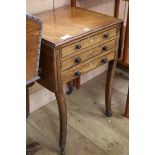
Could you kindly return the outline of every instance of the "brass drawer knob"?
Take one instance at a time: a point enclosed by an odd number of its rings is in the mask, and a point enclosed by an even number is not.
[[[103,37],[105,39],[109,38],[109,34],[104,34]]]
[[[103,63],[107,63],[108,59],[107,61],[107,58],[104,58],[100,61]]]
[[[81,76],[81,72],[77,71],[75,74],[75,76],[80,77]]]
[[[81,49],[81,45],[79,44],[75,46],[75,49]]]
[[[108,46],[104,46],[102,49],[102,51],[107,51],[108,50]]]
[[[76,57],[75,59],[75,63],[79,64],[81,62],[81,58],[80,57]]]

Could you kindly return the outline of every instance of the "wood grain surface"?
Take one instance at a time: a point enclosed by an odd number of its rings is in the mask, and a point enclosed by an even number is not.
[[[35,15],[37,16],[42,19],[42,20],[44,24],[43,37],[42,35],[43,39],[54,44],[52,45],[55,46],[59,45],[63,43],[67,40],[67,41],[75,39],[76,36],[87,34],[95,30],[99,30],[100,28],[104,26],[104,27],[120,23],[122,21],[115,18],[105,15],[88,10],[80,8],[74,7],[63,7],[61,8],[56,9],[53,11],[48,11]],[[66,36],[66,35],[70,36],[65,39],[63,39],[61,38]]]
[[[42,23],[39,19],[30,15],[27,15],[26,18],[26,79],[27,83],[29,81],[33,82],[33,79],[37,79],[36,78],[38,75],[39,60],[40,52],[40,43],[41,39]]]

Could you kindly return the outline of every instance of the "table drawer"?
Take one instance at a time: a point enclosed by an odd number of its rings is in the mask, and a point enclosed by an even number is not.
[[[94,44],[108,39],[116,35],[116,28],[114,28],[109,30],[108,30],[98,34],[94,35],[90,37],[77,42],[68,46],[62,48],[62,58],[63,58],[75,52],[77,52],[89,46]]]
[[[115,55],[115,52],[114,51],[106,55],[102,56],[99,58],[98,58],[91,62],[87,63],[80,67],[73,70],[69,72],[65,72],[64,75],[62,72],[62,77],[63,83],[65,83],[74,79],[81,76],[81,75],[90,71],[93,70],[99,66],[104,64],[108,62],[109,61],[113,60]]]
[[[62,61],[62,69],[63,71],[72,67],[78,65],[83,62],[101,53],[105,53],[106,54],[110,52],[111,50],[115,48],[116,44],[116,40],[113,40],[109,42],[98,46],[92,49],[80,54],[76,55],[71,58],[68,59],[64,61]]]

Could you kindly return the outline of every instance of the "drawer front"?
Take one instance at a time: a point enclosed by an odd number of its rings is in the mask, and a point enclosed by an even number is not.
[[[97,55],[102,53],[106,54],[110,52],[113,48],[114,50],[116,45],[116,40],[113,40],[109,42],[96,47],[92,49],[78,55],[73,56],[73,57],[68,59],[64,61],[62,61],[62,69],[63,71],[70,68],[80,64],[85,61]]]
[[[70,72],[66,72],[65,74],[62,74],[62,79],[64,84],[65,83],[74,79],[81,76],[81,75],[86,73],[92,70],[93,70],[99,66],[100,66],[107,63],[109,61],[113,60],[115,55],[115,52],[114,51],[110,53],[94,60],[94,61],[87,63],[80,67],[75,69]]]
[[[89,46],[94,44],[108,39],[114,36],[116,36],[116,28],[115,28],[108,30],[104,32],[97,34],[88,38],[82,40],[73,44],[62,48],[62,58],[63,58],[75,52],[77,52]]]

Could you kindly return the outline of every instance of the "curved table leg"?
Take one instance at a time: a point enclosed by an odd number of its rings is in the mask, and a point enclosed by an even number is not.
[[[117,62],[117,59],[110,61],[109,64],[107,74],[106,84],[105,97],[106,114],[107,117],[111,117],[112,116],[111,105],[111,100],[112,88],[112,84],[114,75]]]
[[[61,151],[61,155],[64,155],[65,153],[66,140],[67,132],[67,110],[65,101],[64,94],[62,88],[63,87],[59,85],[60,89],[59,87],[59,91],[56,91],[55,93],[57,101],[59,113],[60,127],[59,143]]]

